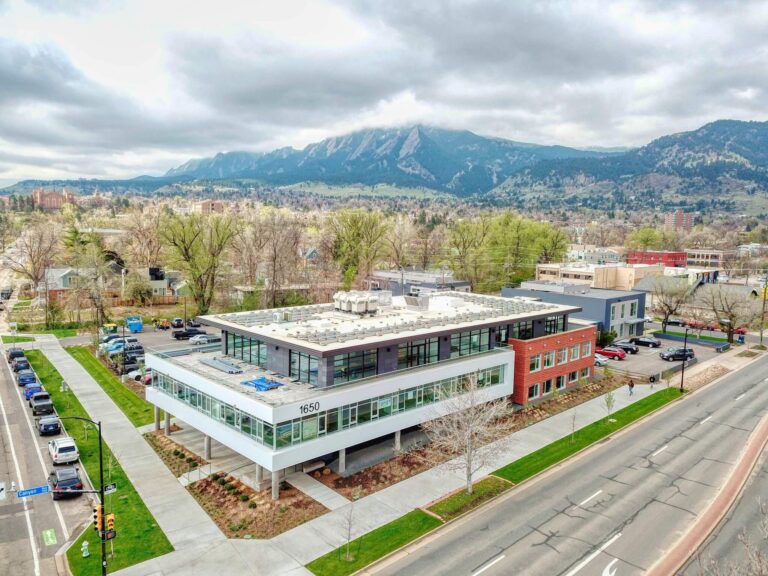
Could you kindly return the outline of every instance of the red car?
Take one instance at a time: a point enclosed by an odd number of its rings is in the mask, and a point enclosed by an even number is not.
[[[694,321],[688,321],[687,324],[689,327],[698,330],[705,330],[714,331],[719,329],[719,326],[717,322],[709,322],[693,320]]]
[[[604,348],[599,348],[594,351],[603,356],[616,360],[623,360],[626,356],[626,352],[620,348],[612,346],[608,346]]]

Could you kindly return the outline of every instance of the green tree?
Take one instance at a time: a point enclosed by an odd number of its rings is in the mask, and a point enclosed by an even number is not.
[[[176,214],[166,217],[162,226],[161,235],[169,250],[172,263],[182,271],[200,315],[208,313],[215,294],[216,285],[221,276],[224,265],[224,256],[236,232],[235,222],[230,216],[218,215],[207,216],[196,214],[185,216]]]
[[[348,278],[349,271],[353,269],[366,276],[370,274],[385,246],[385,237],[389,227],[380,212],[356,210],[342,210],[335,213],[329,218],[327,225],[335,240],[333,250],[334,258],[340,267],[344,278]]]
[[[637,249],[644,251],[651,249],[657,249],[662,245],[663,239],[661,234],[655,228],[649,227],[643,227],[629,234],[626,239],[625,244],[626,248]]]

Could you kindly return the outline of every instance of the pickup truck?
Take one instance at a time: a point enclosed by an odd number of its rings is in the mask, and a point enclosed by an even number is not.
[[[208,334],[203,330],[191,327],[183,330],[177,330],[173,331],[172,335],[174,339],[179,340],[186,340],[194,336],[202,334]]]
[[[47,414],[53,414],[55,411],[52,403],[50,399],[42,396],[36,395],[32,397],[31,404],[32,412],[33,416]]]

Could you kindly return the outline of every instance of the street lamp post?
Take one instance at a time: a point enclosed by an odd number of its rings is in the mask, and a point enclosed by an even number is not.
[[[123,317],[122,332],[123,345],[122,354],[122,374],[125,374],[125,362],[127,346],[127,343],[125,339],[125,324],[126,320]]]
[[[762,300],[762,311],[760,321],[760,345],[763,346],[763,336],[765,319],[766,307],[766,298],[768,290],[768,271],[764,271],[763,281]]]
[[[60,420],[64,420],[75,419],[90,423],[96,426],[98,430],[99,458],[99,497],[101,506],[100,511],[100,523],[103,531],[99,533],[99,537],[101,544],[101,554],[102,576],[107,576],[106,538],[105,529],[105,520],[104,505],[105,501],[104,490],[104,477],[103,454],[102,429],[101,421],[96,422],[87,418],[72,416],[67,417],[60,417]]]
[[[686,326],[685,330],[684,341],[684,346],[683,348],[684,352],[682,366],[680,388],[680,392],[683,393],[684,391],[684,377],[686,364],[688,359],[687,354],[687,341],[688,335],[690,328]]]

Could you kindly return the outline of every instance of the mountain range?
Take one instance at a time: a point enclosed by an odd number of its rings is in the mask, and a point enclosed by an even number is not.
[[[56,181],[55,185],[72,185],[85,192],[97,188],[118,192],[137,191],[150,194],[170,184],[192,181],[258,181],[270,187],[309,182],[321,182],[332,185],[362,184],[367,185],[384,184],[402,187],[421,187],[470,198],[485,204],[522,207],[579,206],[608,209],[620,206],[634,208],[663,207],[674,205],[713,210],[768,212],[768,122],[718,120],[695,130],[661,137],[640,148],[620,150],[595,148],[587,150],[558,146],[546,146],[481,136],[465,130],[458,131],[426,126],[364,130],[314,143],[301,150],[286,147],[266,153],[224,152],[209,158],[192,160],[168,171],[163,177],[144,176],[124,181]],[[2,190],[6,194],[27,190],[46,182],[26,181]]]

